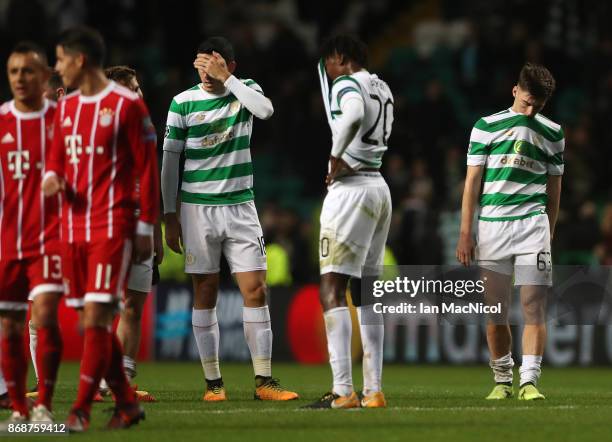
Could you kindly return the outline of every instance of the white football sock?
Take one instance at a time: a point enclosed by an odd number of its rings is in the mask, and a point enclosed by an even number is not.
[[[193,309],[192,314],[192,326],[206,380],[215,380],[221,378],[219,366],[219,344],[220,336],[218,322],[216,312],[216,308],[211,309]]]
[[[521,386],[529,382],[537,385],[541,372],[542,355],[523,355],[522,364],[519,369],[520,379],[520,384]]]
[[[32,363],[34,370],[36,378],[38,384],[38,368],[36,362],[37,335],[36,329],[31,320],[28,322],[29,330],[29,344]]]
[[[326,311],[324,315],[329,354],[333,377],[333,392],[341,396],[349,396],[353,391],[351,360],[351,339],[352,327],[351,318],[348,307],[338,307]]]
[[[132,358],[130,356],[124,355],[123,358],[123,365],[125,373],[129,383],[131,383],[136,375],[136,361]]]
[[[100,381],[99,386],[99,390],[106,392],[110,390],[110,388],[109,386],[104,378],[103,377]]]
[[[7,389],[4,377],[2,372],[0,369],[0,395],[6,394],[7,393]]]
[[[268,305],[255,308],[243,307],[243,323],[245,337],[251,354],[253,367],[255,376],[271,377],[271,365],[272,345],[273,337],[271,327],[270,315]]]
[[[363,394],[367,395],[371,393],[381,391],[382,385],[382,377],[383,355],[384,331],[383,319],[381,314],[374,313],[370,305],[365,307],[357,307],[358,320],[359,320],[362,345],[363,349]]]
[[[499,383],[503,382],[505,383],[513,381],[513,372],[514,362],[511,353],[508,354],[498,359],[494,360],[490,360],[490,366],[493,370],[495,382]]]

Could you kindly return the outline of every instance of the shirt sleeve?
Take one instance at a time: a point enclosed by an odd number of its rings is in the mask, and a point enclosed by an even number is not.
[[[480,166],[485,164],[490,150],[489,134],[487,132],[474,127],[471,132],[467,156],[467,166]]]
[[[332,106],[340,110],[343,108],[344,102],[352,98],[360,99],[363,102],[361,87],[357,81],[351,77],[347,76],[342,76],[335,80],[332,86],[331,94]]]
[[[126,120],[128,141],[133,157],[136,171],[140,171],[139,181],[141,186],[140,197],[140,214],[139,223],[156,224],[159,214],[159,175],[156,150],[156,134],[147,109],[143,101],[139,99],[128,106]]]
[[[177,103],[176,99],[173,99],[168,112],[167,123],[164,137],[163,150],[180,153],[184,150],[187,136],[187,127],[183,110],[183,106]]]
[[[252,80],[246,80],[244,83],[234,76],[232,74],[225,82],[224,84],[228,89],[240,102],[248,110],[256,117],[264,120],[270,118],[274,111],[271,100],[264,95],[260,86]]]
[[[563,132],[561,132],[562,137],[559,141],[554,144],[556,153],[550,155],[548,159],[547,172],[548,175],[563,175],[564,171],[564,159],[563,157],[565,144],[565,140],[563,136]]]
[[[46,154],[45,163],[45,171],[44,175],[45,177],[51,174],[54,174],[61,178],[64,178],[64,171],[65,153],[64,140],[61,131],[61,123],[65,108],[65,101],[61,101],[54,116],[53,127],[53,135],[51,145]]]

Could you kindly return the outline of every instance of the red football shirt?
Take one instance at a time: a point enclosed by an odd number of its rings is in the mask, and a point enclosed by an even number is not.
[[[13,100],[0,106],[0,260],[22,259],[45,254],[45,249],[51,246],[57,246],[59,239],[59,217],[60,203],[59,196],[44,198],[41,189],[41,182],[45,166],[45,156],[51,145],[53,122],[56,104],[45,99],[43,109],[37,112],[24,113],[17,110]]]
[[[157,220],[159,208],[159,182],[156,152],[156,135],[145,104],[140,96],[111,81],[106,88],[95,96],[82,96],[78,90],[59,101],[55,118],[53,143],[47,161],[47,171],[55,173],[64,179],[66,184],[65,201],[62,212],[62,232],[68,243],[98,241],[118,237],[129,237],[134,234],[135,210],[140,207],[138,220],[153,225]],[[136,180],[140,181],[139,202],[135,199]]]

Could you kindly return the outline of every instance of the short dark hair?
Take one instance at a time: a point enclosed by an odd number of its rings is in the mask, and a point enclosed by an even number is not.
[[[137,76],[136,72],[133,68],[123,65],[109,67],[104,70],[105,76],[109,79],[117,82],[121,84],[126,84],[133,78]]]
[[[223,37],[218,36],[210,37],[201,43],[198,48],[197,53],[203,53],[210,54],[214,51],[220,54],[224,58],[227,63],[231,62],[235,60],[235,54],[233,46],[230,41]]]
[[[96,30],[92,28],[84,26],[78,26],[67,30],[61,33],[58,40],[58,45],[63,47],[65,51],[81,53],[86,57],[88,63],[95,67],[102,67],[106,53],[106,49],[104,41],[101,34]]]
[[[337,54],[356,63],[362,67],[367,67],[368,63],[368,50],[366,44],[357,37],[349,34],[337,34],[327,39],[323,44],[321,48],[321,55],[324,59]]]
[[[547,68],[542,65],[534,63],[526,63],[522,68],[519,75],[518,86],[522,89],[526,91],[535,98],[546,100],[552,96],[556,86],[555,80],[552,74]]]
[[[33,42],[29,41],[21,41],[16,44],[12,49],[11,54],[15,53],[24,54],[31,52],[39,56],[44,65],[47,66],[48,62],[46,51],[39,45]]]

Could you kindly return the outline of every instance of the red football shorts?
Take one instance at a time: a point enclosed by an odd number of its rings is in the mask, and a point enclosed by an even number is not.
[[[0,260],[0,310],[28,310],[28,300],[32,301],[38,295],[44,293],[64,293],[64,288],[62,277],[62,260],[59,253],[55,254],[51,253],[18,260]]]
[[[115,239],[91,242],[66,243],[64,251],[64,278],[67,296],[66,302],[69,307],[82,308],[86,302],[112,303],[119,302],[123,297],[127,274],[131,260],[132,244],[130,239]]]

